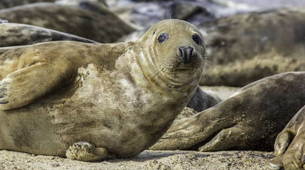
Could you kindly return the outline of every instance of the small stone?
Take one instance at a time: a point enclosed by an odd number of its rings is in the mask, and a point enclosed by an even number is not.
[[[51,163],[51,167],[59,167],[61,165],[57,163],[53,163],[52,165]]]

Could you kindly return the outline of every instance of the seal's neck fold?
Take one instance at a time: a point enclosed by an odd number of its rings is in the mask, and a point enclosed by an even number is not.
[[[158,66],[158,58],[154,55],[156,55],[156,53],[153,48],[144,49],[141,45],[142,44],[137,44],[134,49],[138,63],[141,68],[143,73],[147,79],[149,81],[156,86],[157,86],[158,89],[169,92],[176,90],[177,91],[184,92],[182,93],[186,92],[188,93],[198,85],[199,81],[199,77],[201,77],[201,74],[196,75],[196,77],[194,77],[193,81],[189,82],[184,82],[182,81],[180,82],[174,79],[169,75],[171,73],[166,72],[160,68]]]

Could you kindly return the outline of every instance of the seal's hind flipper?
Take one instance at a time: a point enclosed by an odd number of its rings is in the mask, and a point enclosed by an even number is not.
[[[89,162],[102,160],[103,159],[107,157],[108,153],[106,149],[104,148],[97,148],[95,147],[91,144],[87,142],[77,142],[70,146],[66,153],[67,158],[75,160],[84,161],[89,161]]]
[[[15,71],[9,74],[0,81],[0,110],[7,110],[16,108],[24,106],[33,102],[51,92],[67,84],[68,80],[70,80],[73,74],[72,69],[69,69],[69,65],[64,62],[60,63],[62,64],[51,63],[38,62],[31,65]]]

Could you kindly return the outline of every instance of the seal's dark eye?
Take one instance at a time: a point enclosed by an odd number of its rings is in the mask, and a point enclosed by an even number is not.
[[[198,45],[202,45],[202,41],[198,34],[194,34],[192,37],[192,38]]]
[[[160,44],[164,42],[169,38],[169,34],[165,33],[161,33],[158,37],[158,43],[160,43]]]

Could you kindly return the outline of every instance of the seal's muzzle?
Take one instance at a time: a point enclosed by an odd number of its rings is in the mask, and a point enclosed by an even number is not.
[[[179,48],[179,52],[181,57],[182,57],[184,65],[185,64],[186,64],[190,63],[194,56],[194,52],[193,54],[194,49],[193,48],[189,46],[187,47],[182,46],[180,47]]]

